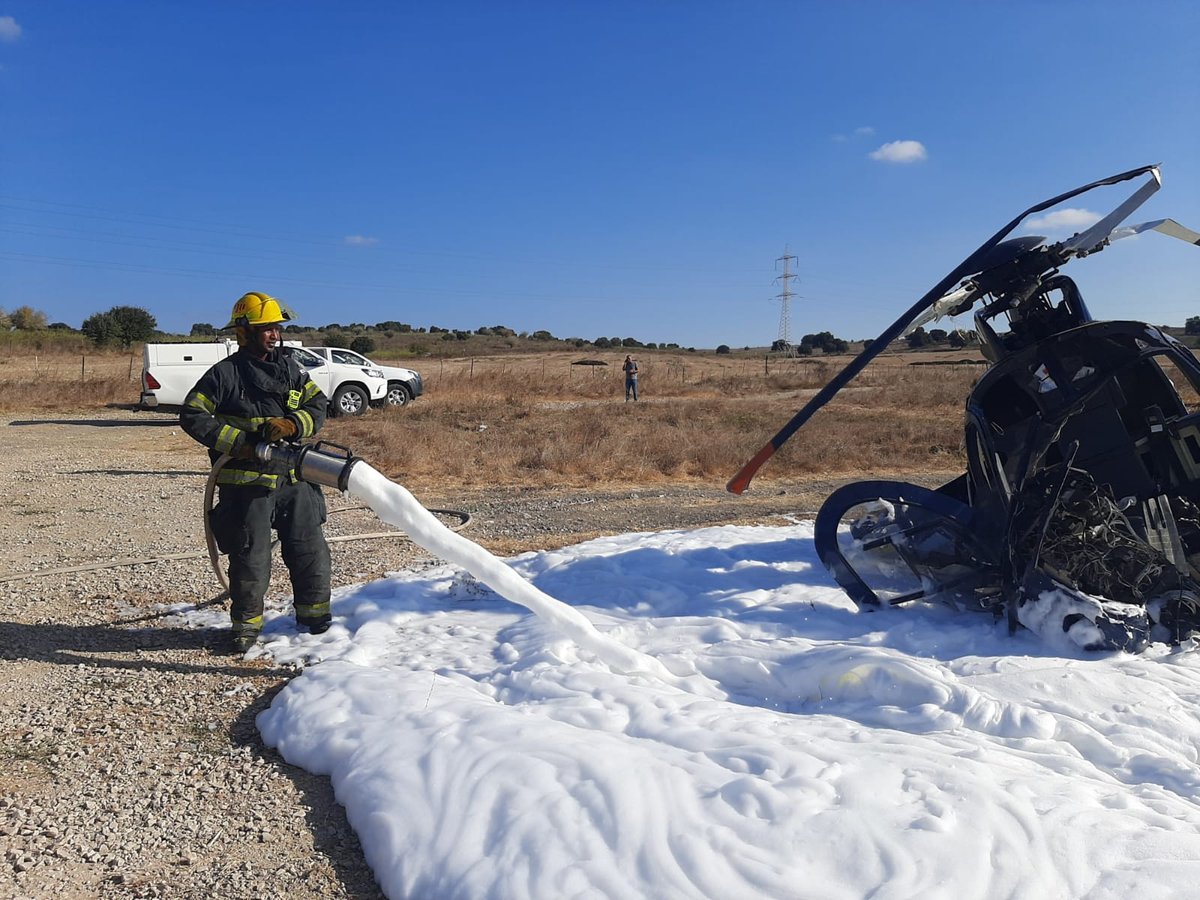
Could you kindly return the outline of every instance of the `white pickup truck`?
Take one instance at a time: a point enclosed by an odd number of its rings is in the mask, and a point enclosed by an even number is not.
[[[142,380],[141,407],[148,409],[166,405],[177,406],[182,404],[187,394],[209,367],[237,351],[236,341],[228,339],[209,343],[148,343],[144,346]],[[285,345],[296,360],[330,399],[329,415],[361,415],[370,405],[386,403],[389,387],[383,372],[372,366],[346,365],[329,361],[292,341],[284,341]]]
[[[307,350],[334,364],[363,368],[371,368],[382,371],[387,381],[387,390],[385,398],[381,401],[374,401],[373,405],[403,406],[423,394],[423,382],[419,373],[403,367],[385,366],[377,364],[353,350],[327,347],[308,347]]]

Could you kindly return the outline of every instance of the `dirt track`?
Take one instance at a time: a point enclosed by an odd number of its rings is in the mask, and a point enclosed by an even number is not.
[[[253,719],[294,672],[220,653],[222,632],[187,630],[164,619],[160,603],[220,603],[219,586],[204,551],[201,510],[208,460],[170,414],[112,410],[79,416],[34,416],[0,419],[0,538],[7,549],[0,566],[0,895],[13,897],[378,898],[378,890],[328,781],[290,766],[261,744]],[[501,554],[560,546],[597,535],[742,522],[782,523],[791,514],[810,515],[835,482],[780,486],[761,476],[751,497],[733,498],[718,485],[634,487],[585,492],[513,489],[417,494],[425,506],[461,510],[473,517],[462,534]],[[333,542],[334,587],[370,580],[429,558],[404,538]],[[379,531],[382,525],[348,498],[329,495],[331,538]],[[277,567],[268,600],[290,594],[284,571]]]

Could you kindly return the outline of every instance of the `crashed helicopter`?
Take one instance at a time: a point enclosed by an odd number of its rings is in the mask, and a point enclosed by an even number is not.
[[[1097,253],[1118,239],[1153,230],[1200,246],[1200,235],[1169,218],[1126,227],[1122,223],[1162,185],[1158,166],[1146,166],[1082,186],[1027,209],[969,256],[869,345],[803,407],[728,483],[728,490],[739,495],[770,456],[892,341],[937,318],[971,311],[988,368],[967,396],[965,430],[966,472],[936,490],[901,482],[871,480],[848,484],[828,496],[815,519],[815,546],[824,566],[861,610],[930,601],[1005,618],[1012,633],[1022,626],[1045,636],[1057,632],[1084,649],[1137,652],[1153,641],[1177,642],[1200,630],[1200,408],[1200,364],[1190,350],[1161,329],[1138,321],[1094,321],[1075,282],[1060,271],[1068,262]],[[1008,237],[1027,218],[1094,189],[1145,177],[1143,183],[1114,210],[1084,231],[1054,244],[1039,236]]]

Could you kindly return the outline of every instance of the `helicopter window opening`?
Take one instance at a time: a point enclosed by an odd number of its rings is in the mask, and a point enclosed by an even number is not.
[[[1000,338],[1013,351],[1030,341],[1042,339],[1083,324],[1089,319],[1078,307],[1082,305],[1077,299],[1077,293],[1069,294],[1065,288],[1057,283],[1046,286],[1021,308],[1005,310],[1003,314],[1010,330]]]
[[[1191,413],[1200,410],[1200,388],[1166,355],[1151,357],[1158,370],[1157,375],[1166,380],[1166,384],[1158,389],[1165,388],[1178,397],[1178,401],[1167,404],[1163,409],[1179,409],[1181,414]]]
[[[1189,434],[1185,436],[1184,442],[1194,462],[1200,463],[1200,444],[1195,435]]]
[[[1005,376],[992,385],[981,402],[985,419],[1002,434],[1007,427],[1027,420],[1038,413],[1038,408],[1036,403],[1012,376]]]
[[[1153,478],[1158,478],[1160,475],[1153,453],[1147,450],[1139,452],[1139,458],[1149,474]]]
[[[1054,443],[1061,457],[1063,450],[1076,442],[1081,452],[1072,464],[1088,472],[1100,482],[1109,484],[1119,496],[1134,494],[1145,497],[1153,486],[1154,471],[1148,471],[1146,460],[1136,445],[1149,431],[1145,415],[1146,396],[1132,392],[1129,379],[1122,385],[1121,376],[1131,376],[1134,369],[1144,369],[1145,365],[1140,364],[1106,380],[1102,388],[1090,394],[1083,407],[1063,421]],[[1048,463],[1054,456],[1048,452],[1046,456]]]
[[[1159,407],[1161,417],[1172,420],[1188,413],[1188,409],[1182,401],[1171,378],[1163,368],[1168,366],[1182,385],[1187,386],[1188,382],[1169,360],[1161,357],[1148,357],[1113,374],[1110,384],[1124,396],[1113,396],[1113,403],[1129,434],[1138,437],[1146,435],[1150,427],[1146,420],[1146,410],[1152,407]]]

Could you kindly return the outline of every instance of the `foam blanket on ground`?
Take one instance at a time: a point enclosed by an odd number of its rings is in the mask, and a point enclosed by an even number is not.
[[[262,734],[289,762],[330,777],[381,886],[390,897],[494,898],[633,897],[993,898],[1006,897],[1189,897],[1200,880],[1200,659],[1195,646],[1154,645],[1141,655],[1093,654],[1022,631],[1013,636],[988,617],[925,606],[860,614],[830,580],[814,557],[811,525],[736,527],[619,536],[506,561],[547,599],[585,617],[599,634],[661,664],[661,669],[632,671],[566,636],[551,606],[539,613],[508,601],[457,565],[441,564],[341,590],[334,597],[335,626],[323,636],[298,635],[286,607],[276,605],[258,653],[306,666],[258,718]]]

